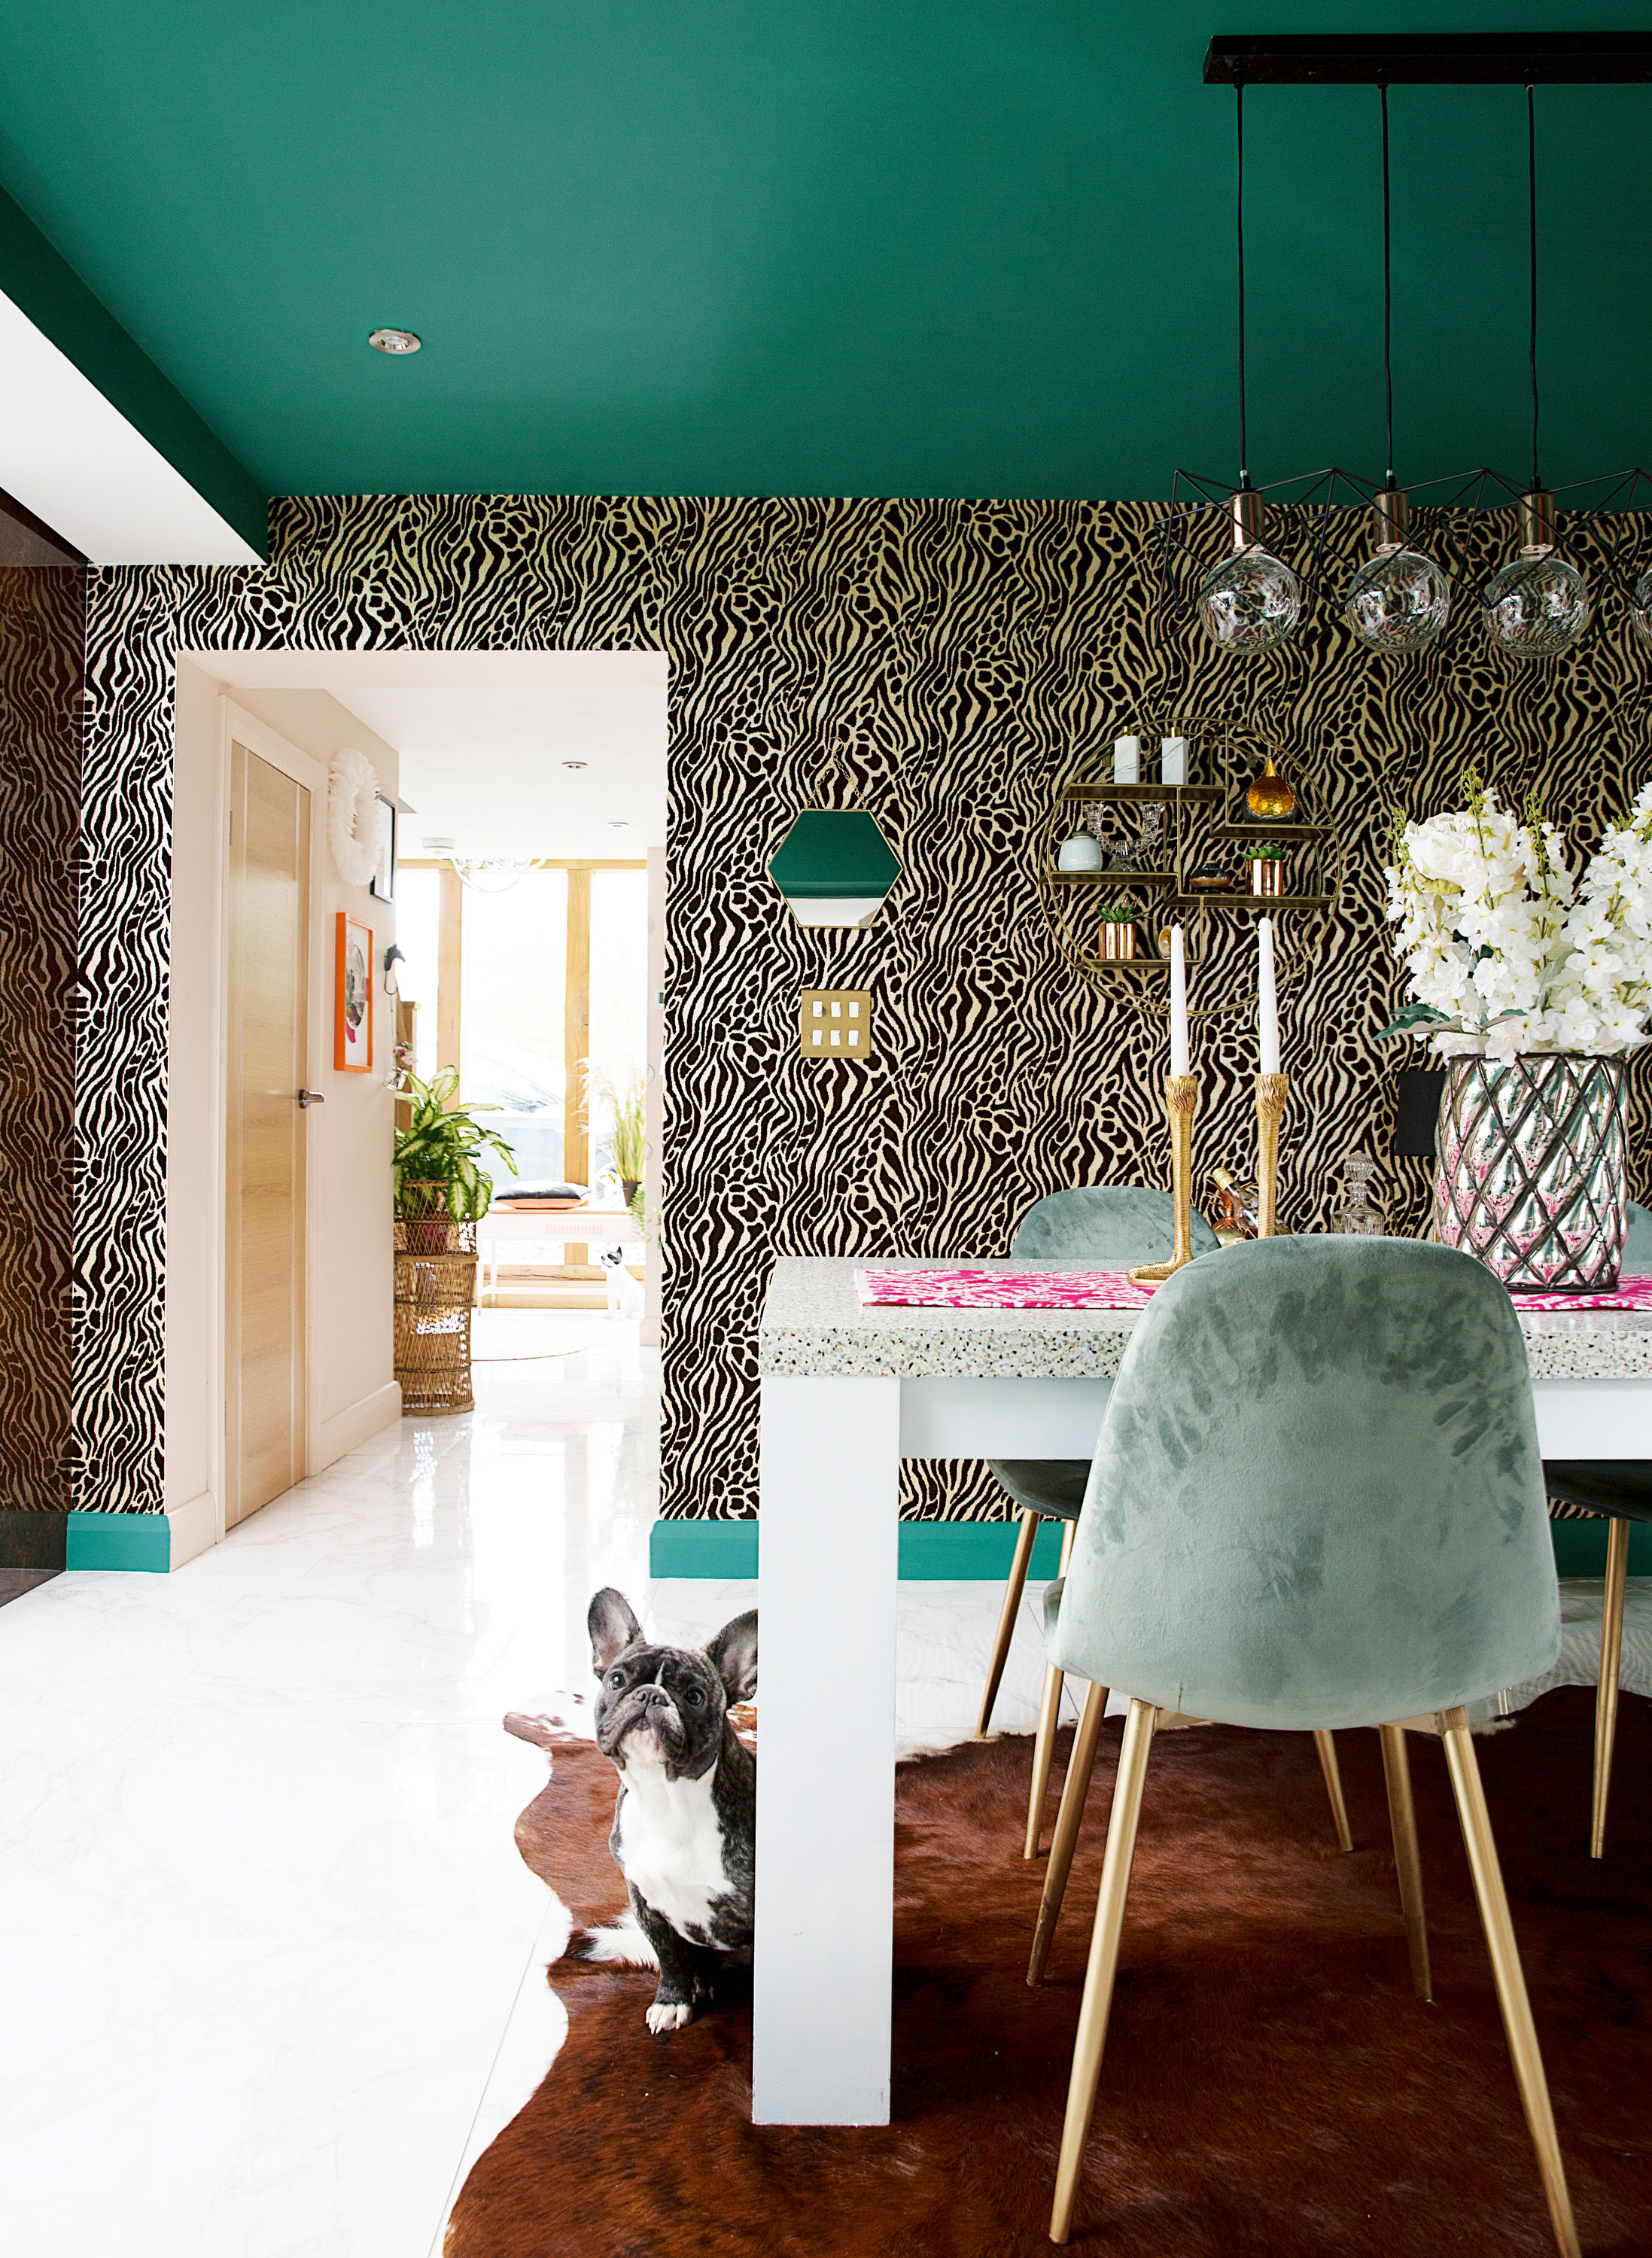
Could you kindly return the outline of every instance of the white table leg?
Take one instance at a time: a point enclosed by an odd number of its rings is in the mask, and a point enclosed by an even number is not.
[[[892,1959],[893,1838],[900,1382],[896,1379],[764,1378],[762,1388],[758,1780],[754,1970],[753,2122],[760,2124],[871,2125],[889,2122]]]

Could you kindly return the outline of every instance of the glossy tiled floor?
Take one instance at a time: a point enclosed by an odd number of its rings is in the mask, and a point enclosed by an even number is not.
[[[514,1851],[512,1821],[544,1779],[543,1757],[500,1729],[502,1714],[590,1684],[583,1614],[596,1585],[620,1583],[665,1635],[700,1635],[755,1599],[752,1586],[646,1585],[656,1480],[655,1361],[629,1326],[600,1316],[500,1312],[479,1324],[479,1397],[474,1416],[394,1429],[255,1516],[174,1577],[62,1574],[0,1608],[0,2216],[9,2249],[60,2258],[426,2258],[467,2163],[533,2089],[560,2042],[560,2012],[542,1972],[563,1941],[561,1912]],[[990,1587],[925,1584],[903,1590],[901,1727],[908,1742],[946,1743],[969,1729],[996,1600]],[[1000,1705],[1003,1724],[1030,1727],[1040,1664],[1029,1622]]]

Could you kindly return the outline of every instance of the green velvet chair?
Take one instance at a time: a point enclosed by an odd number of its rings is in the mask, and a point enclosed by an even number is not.
[[[1545,1460],[1543,1473],[1552,1515],[1609,1518],[1609,1529],[1598,1681],[1590,1855],[1602,1857],[1615,1736],[1630,1534],[1634,1523],[1652,1523],[1652,1459],[1592,1461]],[[1622,1268],[1628,1275],[1652,1275],[1652,1212],[1630,1202]]]
[[[1074,2061],[1049,2234],[1067,2241],[1099,2076],[1147,1762],[1155,1729],[1208,1720],[1285,1732],[1375,1725],[1380,1730],[1414,1984],[1427,1996],[1427,1950],[1405,1729],[1436,1732],[1443,1742],[1516,2077],[1562,2258],[1578,2250],[1549,2099],[1470,1733],[1466,1704],[1547,1670],[1559,1649],[1557,1589],[1524,1343],[1509,1296],[1482,1266],[1460,1253],[1418,1242],[1322,1236],[1258,1241],[1188,1266],[1161,1289],[1136,1327],[1105,1415],[1065,1584],[1046,1614],[1050,1659],[1089,1682],[1086,1722],[1114,1686],[1130,1694]],[[1062,1883],[1053,1852],[1039,1928],[1046,1943]],[[1076,1737],[1067,1789],[1082,1805]]]
[[[1170,1259],[1173,1248],[1174,1208],[1170,1193],[1134,1186],[1086,1186],[1056,1192],[1037,1200],[1023,1219],[1011,1246],[1011,1258],[1062,1260],[1087,1267],[1115,1271]],[[1046,1518],[1064,1523],[1060,1571],[1064,1570],[1090,1468],[1088,1459],[989,1460],[990,1470],[1020,1512],[1020,1523],[975,1737],[986,1737],[1008,1656],[1039,1526]],[[1038,1852],[1059,1717],[1064,1674],[1046,1665],[1035,1745],[1025,1854],[1031,1860]],[[1195,1253],[1215,1252],[1220,1244],[1203,1217],[1191,1218]]]

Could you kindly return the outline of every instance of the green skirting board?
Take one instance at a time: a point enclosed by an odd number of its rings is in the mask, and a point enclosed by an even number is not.
[[[171,1566],[171,1530],[165,1513],[129,1514],[81,1511],[54,1514],[0,1509],[0,1567],[60,1567],[72,1571],[99,1570],[167,1573]]]
[[[1003,1580],[1008,1575],[1017,1529],[1016,1522],[909,1523],[899,1526],[899,1575],[904,1580]],[[755,1520],[718,1521],[685,1519],[657,1520],[650,1537],[650,1573],[654,1577],[745,1581],[757,1576],[759,1525]],[[1551,1522],[1558,1574],[1563,1577],[1602,1576],[1605,1570],[1606,1525],[1604,1522]],[[1060,1524],[1049,1521],[1040,1525],[1030,1573],[1037,1580],[1056,1573],[1060,1537]],[[1629,1573],[1652,1576],[1652,1525],[1637,1525],[1631,1535]]]

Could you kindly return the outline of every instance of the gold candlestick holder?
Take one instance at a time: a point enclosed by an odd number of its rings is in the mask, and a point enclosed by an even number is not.
[[[1277,1219],[1280,1125],[1288,1100],[1289,1082],[1287,1074],[1258,1074],[1255,1079],[1255,1097],[1258,1123],[1258,1238],[1282,1235]]]
[[[1191,1239],[1191,1197],[1193,1126],[1199,1090],[1198,1076],[1189,1074],[1166,1077],[1164,1100],[1171,1133],[1174,1232],[1173,1253],[1169,1261],[1136,1267],[1127,1273],[1131,1282],[1139,1284],[1159,1284],[1193,1260]]]

